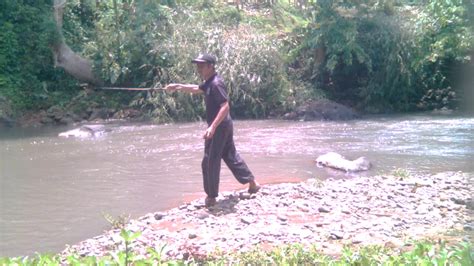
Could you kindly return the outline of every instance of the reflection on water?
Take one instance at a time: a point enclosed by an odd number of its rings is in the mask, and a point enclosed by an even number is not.
[[[71,128],[53,128],[38,130],[11,130],[0,132],[0,256],[14,256],[31,254],[35,252],[56,252],[62,250],[66,244],[72,244],[99,234],[108,227],[104,213],[114,216],[129,214],[135,217],[151,212],[164,210],[195,198],[203,197],[200,167],[203,145],[202,134],[205,128],[203,122],[171,125],[148,125],[114,124],[106,125],[112,130],[94,139],[57,138],[58,133]],[[375,117],[357,121],[339,122],[237,121],[235,134],[237,148],[256,176],[264,183],[300,181],[311,177],[326,178],[347,178],[353,175],[314,166],[314,158],[326,152],[335,151],[351,159],[361,156],[368,158],[375,166],[366,175],[390,172],[401,167],[413,173],[435,173],[443,171],[458,171],[473,172],[474,149],[473,144],[474,118],[415,116],[398,117]],[[245,188],[234,180],[227,168],[223,166],[220,190],[231,190]]]

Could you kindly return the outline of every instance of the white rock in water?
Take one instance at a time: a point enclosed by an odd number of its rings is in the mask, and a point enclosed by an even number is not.
[[[103,125],[86,125],[67,131],[59,133],[58,137],[63,137],[67,138],[69,137],[84,138],[88,138],[98,136],[102,134],[105,130],[105,126]]]
[[[357,159],[352,161],[345,158],[341,155],[337,153],[333,152],[329,152],[320,156],[315,160],[319,168],[324,166],[333,168],[346,171],[346,172],[350,172],[365,171],[370,169],[371,163],[364,157],[360,157]]]

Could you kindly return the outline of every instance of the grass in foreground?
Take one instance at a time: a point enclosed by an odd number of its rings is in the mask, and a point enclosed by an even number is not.
[[[149,250],[149,257],[138,256],[128,251],[128,245],[133,238],[139,236],[124,232],[122,236],[126,247],[125,251],[119,251],[103,257],[82,257],[78,255],[71,255],[63,260],[59,255],[38,254],[32,257],[0,258],[0,265],[105,265],[467,265],[474,265],[474,250],[472,244],[465,242],[448,246],[444,241],[439,243],[424,241],[415,242],[403,251],[396,249],[389,249],[379,246],[369,246],[360,248],[352,247],[346,247],[338,258],[325,255],[317,251],[315,247],[305,249],[300,243],[277,248],[267,252],[257,249],[249,252],[224,255],[218,252],[207,256],[198,256],[192,257],[187,260],[163,260],[163,251]]]

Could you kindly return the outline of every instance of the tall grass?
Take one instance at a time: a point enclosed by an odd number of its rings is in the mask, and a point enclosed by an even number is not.
[[[232,104],[233,114],[238,117],[266,117],[271,110],[283,110],[289,107],[287,99],[290,91],[290,85],[285,70],[285,65],[280,53],[281,43],[268,34],[259,33],[258,29],[248,24],[241,24],[234,7],[224,5],[214,9],[195,10],[184,7],[177,9],[173,33],[170,38],[156,43],[155,51],[167,52],[172,60],[170,65],[164,69],[162,83],[174,82],[187,83],[200,83],[190,60],[201,52],[213,53],[217,58],[217,71],[225,78]],[[187,96],[177,95],[172,104],[168,105],[168,109],[176,116],[176,109],[182,107],[184,112],[188,113],[199,104]]]

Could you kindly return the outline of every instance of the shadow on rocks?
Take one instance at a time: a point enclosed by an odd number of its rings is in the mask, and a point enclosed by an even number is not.
[[[239,203],[240,200],[238,196],[234,195],[230,195],[221,200],[218,200],[216,204],[213,206],[207,208],[210,215],[219,216],[225,215],[236,212],[235,206]]]

